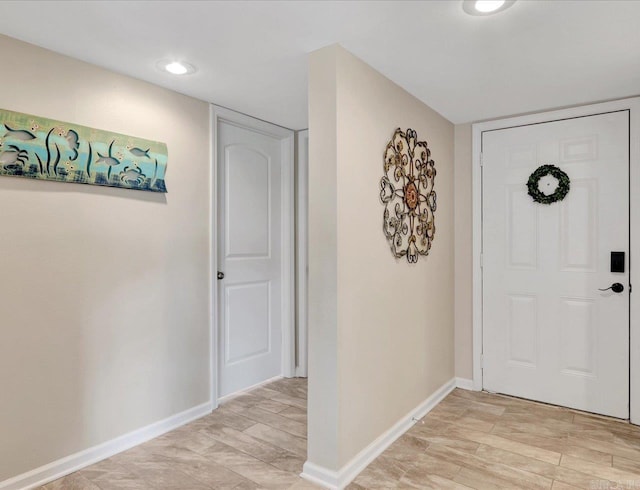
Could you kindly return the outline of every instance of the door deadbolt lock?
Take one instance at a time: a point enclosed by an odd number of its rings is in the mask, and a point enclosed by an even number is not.
[[[217,273],[217,279],[220,280],[224,279],[225,275],[223,272],[219,271]]]
[[[612,251],[610,254],[610,272],[619,273],[625,273],[625,252],[620,252]]]
[[[624,286],[620,283],[615,283],[610,286],[610,287],[603,289],[599,289],[599,291],[604,291],[611,290],[616,293],[620,293],[624,291]]]

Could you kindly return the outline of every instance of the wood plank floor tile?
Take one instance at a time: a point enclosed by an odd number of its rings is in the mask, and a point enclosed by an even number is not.
[[[560,434],[554,437],[537,435],[528,432],[524,433],[519,431],[502,427],[497,423],[492,432],[494,435],[529,446],[557,453],[559,448],[568,442],[568,436]]]
[[[459,406],[448,404],[447,405],[441,404],[433,408],[434,409],[430,412],[430,416],[445,420],[454,420],[458,418],[468,411],[469,407],[469,403],[464,403]]]
[[[228,426],[240,431],[245,430],[256,422],[243,416],[224,406],[221,406],[210,414],[200,419],[194,423],[194,428],[202,428],[212,424]]]
[[[494,428],[494,423],[484,421],[469,417],[463,415],[452,419],[448,417],[444,417],[437,413],[435,414],[429,414],[429,418],[432,419],[440,420],[445,422],[454,423],[456,427],[467,429],[475,431],[485,432],[489,432]]]
[[[520,433],[533,434],[539,436],[555,438],[569,434],[574,429],[573,425],[567,422],[557,421],[553,421],[550,419],[534,421],[529,416],[525,421],[524,419],[518,420],[509,419],[503,415],[495,424],[495,429],[498,430],[502,429]]]
[[[355,482],[364,488],[396,488],[399,482],[406,472],[406,467],[402,466],[396,461],[390,461],[385,459],[384,455],[381,455],[356,477]]]
[[[439,458],[427,453],[419,455],[415,460],[415,461],[407,471],[405,476],[415,484],[415,482],[419,481],[420,476],[429,475],[437,475],[447,479],[453,480],[454,476],[460,471],[461,466],[452,462]]]
[[[193,478],[203,483],[211,488],[220,489],[234,489],[241,485],[248,487],[252,487],[252,482],[233,471],[212,461],[206,461],[202,462],[198,461],[187,463],[185,462],[177,463],[176,468]],[[253,483],[254,487],[257,484]]]
[[[300,478],[291,486],[290,486],[288,490],[316,490],[320,487],[308,481],[301,478]]]
[[[633,460],[618,456],[613,456],[613,460],[612,465],[613,467],[633,473],[640,474],[640,459]]]
[[[307,453],[307,442],[305,438],[298,437],[277,428],[260,423],[258,423],[246,430],[245,433],[256,439],[266,442],[274,446],[281,448],[298,455],[305,457]]]
[[[618,456],[633,460],[640,460],[640,450],[629,448],[604,438],[599,439],[597,435],[589,434],[585,436],[569,435],[567,441],[569,444],[608,453],[614,456]]]
[[[449,479],[441,477],[435,474],[422,475],[415,479],[411,479],[410,475],[406,474],[401,479],[397,488],[428,489],[435,490],[472,490],[472,488]]]
[[[361,490],[366,488],[356,482],[355,480],[348,485],[347,486],[345,490]]]
[[[287,488],[297,482],[299,477],[291,472],[284,471],[224,444],[218,444],[208,450],[206,454],[210,459],[218,464],[226,467],[265,488],[272,488],[276,489]]]
[[[602,427],[616,431],[631,432],[640,435],[640,426],[629,424],[628,422],[613,418],[596,414],[585,413],[585,412],[574,411],[574,424],[581,424],[598,425]]]
[[[275,413],[279,413],[285,410],[292,408],[291,406],[274,400],[269,399],[265,399],[255,406],[267,411]],[[306,420],[305,423],[306,426]],[[306,416],[306,411],[305,414]]]
[[[246,408],[254,406],[260,404],[264,402],[265,398],[255,395],[250,392],[241,392],[241,393],[231,398],[221,402],[220,407],[224,407],[226,409],[233,409],[233,407]]]
[[[615,439],[615,435],[610,431],[599,428],[593,428],[577,427],[570,431],[568,435],[580,438],[594,439],[599,441],[603,441],[609,443],[614,443]]]
[[[164,463],[160,464],[156,463],[134,463],[125,465],[138,477],[148,483],[150,488],[161,488],[164,490],[207,490],[211,487],[195,479],[190,477],[175,467],[175,463]]]
[[[476,490],[515,490],[516,487],[513,482],[509,482],[482,471],[469,468],[461,468],[454,478],[454,481],[470,487]]]
[[[73,474],[57,480],[42,487],[43,490],[101,490],[99,486],[83,476],[77,474]]]
[[[106,476],[92,480],[92,483],[97,485],[102,490],[147,490],[151,488],[149,483],[135,476],[124,476],[117,474]]]
[[[552,490],[578,490],[581,488],[575,486],[564,483],[560,481],[556,480],[557,481],[554,481],[552,486]]]
[[[578,446],[574,446],[569,444],[566,444],[558,449],[564,454],[582,459],[588,461],[604,465],[611,466],[614,457],[610,454],[596,450]]]
[[[171,460],[163,454],[163,447],[145,443],[113,456],[109,459],[122,466],[125,466],[129,464],[148,463],[153,463],[162,464]]]
[[[427,416],[417,422],[414,426],[410,428],[410,433],[417,437],[430,437],[436,435],[446,435],[449,430],[455,426],[451,423],[445,422],[441,420]]]
[[[467,439],[482,444],[491,446],[542,461],[548,462],[554,464],[559,464],[561,453],[537,447],[493,434],[488,434],[480,432],[461,429],[454,427],[450,433],[460,438]]]
[[[266,398],[252,395],[249,393],[245,393],[222,404],[221,406],[237,413],[240,413],[244,410],[254,407],[259,407],[260,409],[275,413],[278,413],[290,407],[290,405],[285,404]]]
[[[593,480],[593,476],[565,467],[531,458],[507,451],[482,444],[475,455],[485,460],[507,465],[513,468],[523,469],[546,477],[550,479],[582,488],[588,488]]]
[[[436,445],[440,445],[455,449],[459,451],[466,452],[471,454],[475,453],[480,445],[478,442],[463,439],[457,437],[450,433],[447,435],[436,435],[432,436],[421,434],[418,437],[422,438],[429,446]]]
[[[249,480],[246,480],[246,481],[234,487],[233,490],[264,490],[261,486],[256,483]]]
[[[113,460],[113,459],[109,458],[81,470],[77,474],[91,480],[107,475],[119,474],[124,475],[130,474],[127,469]]]
[[[186,449],[196,453],[201,453],[215,443],[215,439],[212,438],[199,430],[195,427],[186,426],[184,427],[168,433],[154,440],[153,442],[158,441],[158,447],[177,447]]]
[[[423,439],[414,436],[409,433],[405,433],[387,448],[384,453],[387,457],[398,460],[406,461],[415,459],[429,447],[429,443]]]
[[[306,383],[304,384],[297,383],[289,379],[282,379],[269,384],[269,389],[279,392],[292,397],[303,399],[307,399],[307,394]]]
[[[303,466],[306,460],[306,453],[304,456],[291,453],[288,450],[287,453],[272,460],[270,464],[282,470],[291,472],[295,474],[301,474],[303,470]]]
[[[484,473],[490,477],[511,483],[515,488],[530,489],[551,489],[552,479],[518,468],[513,468],[500,463],[495,463],[476,456],[461,452],[448,448],[440,446],[431,446],[427,449],[427,453],[458,465],[462,468],[467,468]]]
[[[307,425],[293,420],[285,416],[261,409],[260,407],[251,407],[246,409],[242,410],[241,414],[245,417],[250,419],[273,427],[284,431],[299,437],[306,437],[307,433]]]
[[[560,465],[566,467],[591,475],[599,479],[613,481],[631,481],[638,480],[640,484],[640,474],[605,465],[602,465],[576,458],[571,456],[563,455]]]
[[[615,433],[613,442],[616,444],[631,450],[634,450],[640,452],[640,433],[636,434],[625,434]]]
[[[500,421],[502,416],[490,411],[482,410],[477,409],[472,406],[472,407],[465,411],[462,416],[464,417],[482,421],[489,423],[493,426],[496,423]]]
[[[291,419],[304,424],[306,427],[307,423],[307,410],[292,406],[288,406],[287,408],[277,413],[280,415]]]
[[[515,415],[520,414],[536,415],[538,419],[542,420],[547,419],[572,423],[575,415],[574,412],[568,409],[560,407],[552,406],[540,403],[523,401],[523,405],[519,405],[516,407],[509,407],[505,412],[505,416],[507,413]],[[531,405],[526,405],[527,402]]]
[[[257,438],[253,437],[250,433],[237,431],[236,429],[222,425],[213,425],[201,430],[217,441],[264,462],[268,463],[272,460],[285,454],[282,449]],[[210,450],[208,449],[201,454],[206,455],[210,455]],[[254,424],[248,430],[260,424]]]
[[[265,398],[277,401],[284,404],[297,407],[306,410],[307,406],[306,398],[302,398],[294,397],[284,393],[264,387],[260,387],[255,390],[254,393]]]

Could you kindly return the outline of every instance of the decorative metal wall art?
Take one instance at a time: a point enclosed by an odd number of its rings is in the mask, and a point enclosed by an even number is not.
[[[0,109],[0,175],[21,177],[42,180],[99,185],[158,192],[166,192],[165,177],[167,162],[167,149],[165,144],[73,124]]]
[[[551,204],[563,200],[570,190],[570,179],[566,173],[556,166],[552,165],[542,165],[535,170],[530,176],[527,183],[528,190],[528,194],[532,197],[534,201],[543,204]],[[558,181],[553,193],[546,194],[541,188],[542,179],[549,176]],[[553,185],[547,178],[543,188],[545,189]]]
[[[389,243],[393,256],[397,258],[406,257],[409,263],[416,263],[420,255],[426,256],[431,248],[435,233],[434,214],[436,210],[436,193],[434,189],[434,182],[436,174],[435,163],[431,158],[431,153],[426,141],[418,141],[416,131],[408,128],[405,134],[399,127],[395,132],[384,153],[384,175],[380,182],[380,198],[384,206],[383,221],[383,232]]]

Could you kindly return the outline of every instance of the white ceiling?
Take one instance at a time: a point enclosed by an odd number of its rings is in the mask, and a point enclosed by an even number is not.
[[[0,1],[0,31],[4,34],[294,129],[307,127],[307,54],[328,44],[339,43],[452,121],[459,123],[582,103],[640,94],[640,1],[560,1],[518,0],[511,8],[492,17],[472,17],[462,11],[462,0],[423,1],[269,1],[243,2],[139,1]],[[158,71],[156,61],[176,57],[198,66],[198,73],[180,78]],[[4,66],[1,73],[3,83],[10,83],[10,68]]]

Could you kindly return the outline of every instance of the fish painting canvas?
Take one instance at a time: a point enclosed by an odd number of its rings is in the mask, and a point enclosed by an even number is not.
[[[0,176],[12,176],[43,180],[117,187],[154,192],[167,192],[165,178],[168,157],[166,144],[102,130],[16,112],[0,109]]]

